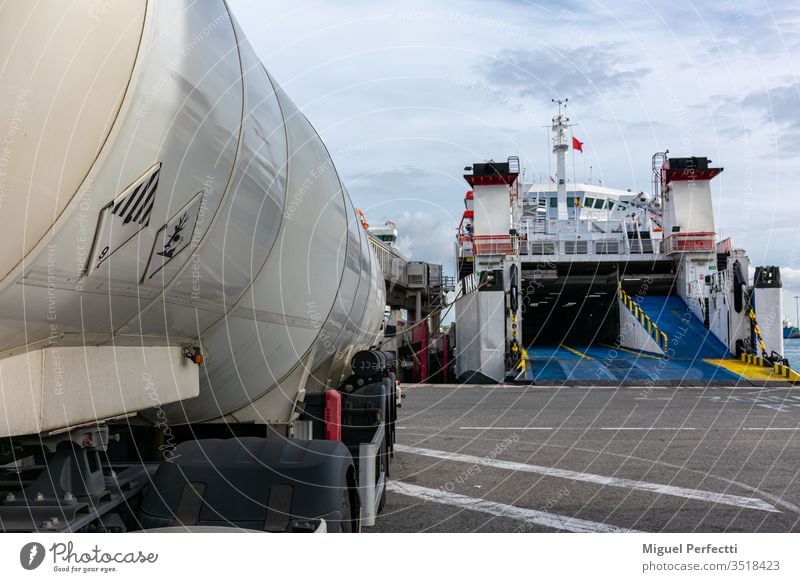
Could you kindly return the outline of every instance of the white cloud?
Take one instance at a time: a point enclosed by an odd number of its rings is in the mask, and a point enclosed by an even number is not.
[[[791,267],[781,267],[781,277],[783,285],[784,314],[797,325],[798,320],[798,301],[794,297],[800,297],[800,269]]]
[[[540,76],[552,92],[571,92],[571,119],[579,124],[573,131],[587,144],[574,173],[581,179],[590,165],[605,185],[649,191],[651,153],[669,148],[673,154],[707,155],[726,170],[713,184],[718,229],[747,249],[756,264],[783,264],[798,269],[793,250],[800,199],[795,193],[800,177],[800,133],[795,126],[798,78],[796,61],[800,15],[795,0],[764,3],[760,0],[698,5],[688,0],[653,4],[630,0],[575,5],[553,2],[410,0],[401,4],[382,2],[276,0],[268,4],[254,0],[232,0],[231,8],[268,69],[310,119],[328,145],[356,205],[368,211],[368,220],[375,222],[383,217],[408,218],[400,227],[413,255],[450,262],[451,248],[444,243],[461,215],[464,185],[460,169],[476,161],[520,154],[529,176],[547,176],[549,166],[543,127],[554,113],[546,100],[529,96],[526,89],[485,72],[480,66],[505,55],[524,56],[514,63]],[[550,59],[529,60],[529,55],[552,55]],[[354,147],[355,155],[335,156]]]
[[[442,217],[431,212],[413,211],[415,212],[404,212],[397,218],[399,233],[398,241],[401,251],[413,260],[422,260],[437,264],[444,264],[449,274],[453,272],[452,264],[454,260],[455,226],[441,220]]]

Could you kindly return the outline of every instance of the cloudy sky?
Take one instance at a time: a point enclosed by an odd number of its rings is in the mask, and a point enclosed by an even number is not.
[[[649,191],[651,154],[668,148],[673,155],[705,155],[726,169],[713,184],[718,232],[748,250],[755,264],[781,264],[788,312],[794,315],[794,295],[800,295],[800,64],[800,4],[795,0],[745,0],[710,2],[640,0],[531,2],[524,0],[438,0],[391,2],[380,0],[230,0],[230,5],[262,61],[312,122],[328,146],[355,203],[373,224],[390,217],[398,220],[404,250],[412,257],[451,265],[453,233],[463,208],[463,167],[477,161],[520,155],[528,181],[548,179],[550,156],[544,127],[553,115],[552,97],[568,97],[575,135],[585,142],[585,154],[577,156],[574,172],[580,181],[591,175],[608,186]]]

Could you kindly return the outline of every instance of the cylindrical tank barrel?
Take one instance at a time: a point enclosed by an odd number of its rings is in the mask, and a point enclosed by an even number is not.
[[[199,396],[168,405],[170,388],[155,384],[143,416],[157,422],[288,420],[302,393],[298,386],[321,388],[347,371],[351,355],[375,343],[382,319],[385,290],[375,257],[329,154],[313,127],[266,71],[222,0],[129,1],[116,3],[51,1],[5,3],[0,11],[0,53],[4,55],[0,86],[0,222],[5,245],[0,251],[0,369],[6,406],[24,407],[38,387],[18,381],[35,356],[45,363],[61,348],[62,389],[82,401],[60,421],[39,422],[42,430],[86,422],[95,402],[110,400],[103,417],[143,411],[127,372],[85,388],[68,348],[114,348],[114,357],[139,348],[142,375],[149,374],[148,348],[198,348],[205,357],[199,375]],[[20,432],[7,424],[0,437]]]

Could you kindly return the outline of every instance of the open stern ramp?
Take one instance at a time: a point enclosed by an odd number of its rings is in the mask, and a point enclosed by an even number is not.
[[[527,381],[563,383],[598,384],[655,384],[659,385],[702,384],[716,382],[737,383],[748,378],[737,370],[720,364],[732,358],[725,345],[708,330],[679,296],[637,296],[633,298],[620,293],[620,337],[616,345],[599,343],[587,345],[574,345],[563,343],[557,346],[531,346],[527,349],[529,358],[525,377]],[[639,338],[641,344],[636,346],[631,337]],[[629,338],[622,337],[627,333]]]

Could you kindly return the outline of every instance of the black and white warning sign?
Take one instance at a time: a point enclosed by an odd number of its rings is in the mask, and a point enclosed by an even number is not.
[[[127,188],[102,210],[99,220],[97,233],[93,250],[92,262],[89,266],[89,274],[99,267],[119,249],[149,225],[157,192],[161,164],[157,163],[147,170],[143,175]]]
[[[190,202],[157,232],[153,248],[148,264],[145,279],[150,279],[183,250],[192,240],[197,224],[197,220],[203,197],[203,192],[198,192]]]

